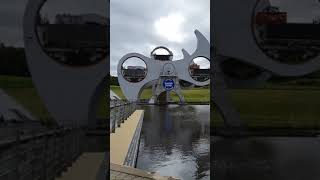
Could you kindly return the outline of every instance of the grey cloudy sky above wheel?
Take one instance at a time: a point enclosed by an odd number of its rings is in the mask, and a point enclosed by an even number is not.
[[[145,31],[149,31],[150,24],[154,21],[154,17],[163,17],[166,12],[177,11],[180,9],[184,15],[187,14],[192,17],[187,19],[186,23],[190,25],[194,25],[197,18],[196,14],[201,14],[205,16],[209,22],[209,6],[207,0],[174,0],[164,0],[160,1],[142,0],[135,1],[129,0],[112,0],[111,4],[112,6],[111,12],[114,19],[112,23],[116,31],[118,30],[117,34],[111,39],[113,43],[120,44],[121,40],[126,39],[126,36],[118,37],[116,35],[125,32],[126,27],[130,25],[136,25],[126,32],[132,33],[130,39],[134,40],[142,38],[140,42],[135,42],[137,45],[128,42],[123,44],[124,49],[113,49],[111,60],[118,59],[120,58],[116,54],[126,54],[130,49],[135,48],[140,52],[145,52],[147,56],[151,52],[147,48],[153,45],[150,40],[144,43],[142,41],[154,37],[150,32],[144,33]],[[8,45],[22,47],[23,45],[22,30],[22,20],[27,0],[1,0],[0,5],[0,42],[3,42]],[[304,21],[312,16],[320,16],[320,4],[318,0],[271,0],[271,2],[282,7],[283,10],[292,12],[289,18],[294,21]],[[78,11],[93,7],[98,8],[100,12],[107,11],[104,5],[108,0],[76,0],[77,3],[68,3],[69,0],[57,0],[65,2],[64,8],[74,11]],[[196,47],[193,37],[193,29],[188,29],[187,35],[189,38],[183,43],[188,44],[191,44],[184,47],[180,46],[182,44],[166,42],[169,47],[172,47],[174,51],[177,44],[178,44],[176,55],[181,56],[180,48],[185,48],[189,51],[192,51]],[[199,27],[198,28],[209,40],[209,30],[204,30]],[[115,26],[117,22],[119,25],[121,21],[125,21],[122,26]],[[116,66],[114,62],[110,64],[114,69]],[[140,45],[144,44],[141,49],[137,47]],[[115,45],[115,48],[119,48],[119,45]],[[51,9],[55,9],[54,4]],[[188,27],[186,24],[184,27]],[[120,40],[114,42],[114,40]],[[186,41],[192,41],[190,43]]]
[[[160,1],[152,0],[139,0],[135,1],[129,0],[111,0],[110,21],[110,30],[111,36],[110,43],[110,71],[111,75],[116,75],[117,65],[122,56],[128,53],[136,52],[149,57],[151,51],[158,46],[167,46],[173,53],[173,60],[182,59],[183,57],[181,50],[184,47],[189,53],[193,53],[197,45],[197,42],[194,34],[194,30],[197,29],[208,39],[210,39],[210,0],[164,0]]]

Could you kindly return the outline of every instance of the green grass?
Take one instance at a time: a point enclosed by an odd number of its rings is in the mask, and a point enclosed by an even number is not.
[[[210,100],[210,89],[206,88],[194,88],[196,89],[191,89],[183,90],[182,93],[184,95],[186,102],[209,102]]]
[[[320,128],[320,89],[316,87],[291,87],[286,86],[280,87],[272,85],[269,89],[246,89],[230,90],[231,99],[236,108],[239,112],[242,119],[252,128],[268,127],[271,128]],[[13,97],[36,116],[42,119],[50,119],[50,116],[35,89],[30,78],[6,76],[0,76],[0,87]],[[187,102],[204,101],[208,101],[210,94],[209,89],[197,88],[199,89],[194,89],[184,90],[183,93]],[[100,117],[107,117],[108,115],[106,104],[108,98],[103,94],[99,107],[97,115]],[[219,126],[223,124],[222,118],[213,106],[213,115],[211,118],[214,126]],[[146,99],[151,97],[151,89],[147,89],[142,92],[141,98]],[[124,97],[119,86],[111,86],[111,89],[122,98]],[[175,95],[172,99],[179,100]]]
[[[39,97],[37,92],[32,82],[31,78],[24,77],[6,76],[0,76],[0,88],[4,90],[7,94],[11,96],[19,103],[32,113],[35,116],[40,119],[52,119],[51,115],[50,115],[45,106],[41,98]],[[106,104],[107,99],[108,99],[105,94],[103,94],[101,99],[98,110],[97,115],[98,118],[104,118],[108,117],[107,109]]]
[[[36,90],[33,85],[32,80],[29,78],[24,77],[6,76],[0,76],[0,88],[4,90],[7,94],[11,96],[19,103],[32,113],[32,114],[38,118],[43,119],[51,119],[50,115],[46,109],[41,99],[38,95]]]
[[[195,88],[191,89],[186,89],[182,91],[183,96],[184,95],[186,102],[209,102],[210,100],[210,89],[206,88]],[[150,88],[144,90],[143,91],[140,98],[143,99],[148,99],[152,96],[152,92]],[[111,86],[110,88],[121,98],[125,98],[119,86]],[[179,101],[179,100],[178,96],[174,93],[171,93],[172,97],[173,100],[175,101]]]
[[[320,105],[320,90],[314,90],[310,89],[302,90],[287,90],[282,89],[278,90],[272,89],[251,90],[245,89],[240,90],[231,90],[230,92],[232,101],[239,113],[241,118],[247,123],[249,127],[254,128],[268,127],[269,128],[320,128],[320,113],[319,109]],[[222,119],[219,113],[215,109],[214,115],[211,119],[215,125],[220,126],[222,123]]]

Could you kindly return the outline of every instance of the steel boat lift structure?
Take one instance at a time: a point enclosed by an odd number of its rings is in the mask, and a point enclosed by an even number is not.
[[[316,71],[320,69],[320,54],[307,61],[299,64],[288,64],[277,61],[265,53],[259,44],[254,29],[254,23],[256,14],[272,4],[267,0],[247,0],[243,1],[225,0],[213,0],[211,3],[214,14],[211,18],[212,22],[212,35],[211,48],[209,43],[199,31],[195,31],[198,41],[197,49],[192,55],[183,50],[184,57],[182,60],[166,62],[155,61],[150,58],[140,54],[134,53],[127,54],[120,60],[118,68],[119,83],[128,100],[136,101],[144,87],[150,86],[158,80],[160,75],[164,70],[169,69],[170,76],[186,81],[199,86],[207,85],[211,82],[211,94],[213,102],[221,112],[226,124],[233,127],[239,127],[243,125],[238,113],[233,106],[226,93],[227,88],[233,86],[253,86],[265,81],[274,74],[279,76],[292,77],[302,76]],[[35,85],[39,94],[45,102],[48,110],[57,121],[61,124],[75,123],[79,125],[83,125],[90,124],[94,118],[96,106],[103,87],[106,83],[106,78],[109,73],[106,69],[108,66],[107,57],[96,63],[78,67],[69,66],[55,61],[45,53],[37,35],[37,26],[39,15],[39,10],[47,0],[29,0],[25,11],[24,20],[24,37],[25,47],[28,65]],[[121,74],[121,66],[124,61],[131,57],[137,57],[143,60],[147,64],[148,72],[153,72],[147,74],[144,80],[138,83],[130,83],[123,78]],[[229,76],[224,70],[222,65],[231,59],[236,59],[236,60],[259,69],[262,72],[246,79],[239,79]],[[212,75],[210,80],[203,82],[195,81],[190,75],[188,71],[188,67],[193,59],[200,56],[204,57],[209,60],[212,59],[211,68]]]
[[[203,81],[198,81],[192,78],[189,71],[189,67],[195,58],[199,57],[203,57],[210,61],[210,45],[208,40],[197,30],[195,30],[195,34],[197,39],[197,47],[195,51],[190,55],[186,50],[182,49],[183,54],[184,58],[180,60],[170,61],[159,61],[152,57],[147,57],[141,54],[137,53],[130,53],[123,56],[120,60],[117,67],[118,79],[121,89],[123,93],[129,101],[138,101],[143,89],[157,84],[157,88],[154,88],[153,96],[149,102],[153,105],[160,94],[167,90],[163,87],[163,82],[168,79],[172,80],[175,85],[172,90],[178,95],[180,99],[180,103],[184,103],[184,98],[181,92],[181,89],[179,84],[179,80],[183,80],[188,82],[197,86],[205,86],[210,83],[210,79]],[[138,82],[130,82],[126,80],[122,72],[122,67],[126,60],[133,57],[141,59],[145,63],[147,68],[147,72],[146,76],[142,81]]]
[[[46,53],[40,41],[37,33],[37,29],[39,24],[39,11],[47,0],[29,0],[25,10],[23,25],[24,29],[24,43],[28,66],[35,86],[39,95],[42,99],[48,110],[54,119],[61,125],[86,126],[86,125],[95,124],[95,116],[98,103],[107,81],[106,77],[109,73],[108,68],[108,52],[105,57],[94,63],[83,64],[80,66],[74,66],[56,61]],[[103,38],[101,39],[107,45],[109,40],[104,38],[109,36],[108,27],[105,27]],[[66,28],[60,28],[63,30]]]
[[[212,33],[211,56],[214,60],[211,70],[213,74],[212,78],[211,89],[212,100],[220,111],[224,119],[227,126],[232,127],[240,127],[244,125],[243,121],[241,121],[238,113],[233,106],[226,92],[226,88],[234,86],[245,86],[249,87],[265,81],[273,74],[285,77],[297,77],[309,74],[320,69],[320,54],[305,62],[298,64],[288,64],[277,61],[265,53],[260,47],[256,37],[254,28],[255,18],[258,12],[260,12],[269,7],[272,4],[267,0],[247,0],[243,1],[225,0],[212,0],[212,9],[213,15],[211,18],[211,29]],[[228,74],[223,71],[222,64],[231,59],[235,59],[240,62],[254,67],[260,70],[260,73],[255,76],[246,78],[248,79],[239,79],[228,76]]]

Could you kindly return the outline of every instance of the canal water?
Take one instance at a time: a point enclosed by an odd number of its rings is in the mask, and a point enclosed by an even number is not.
[[[304,180],[320,180],[320,138],[312,137],[261,137],[239,138],[230,138],[226,139],[219,137],[211,137],[213,149],[213,158],[211,165],[213,169],[212,175],[215,180],[233,180],[237,179],[256,180]]]
[[[175,105],[169,105],[167,106],[146,106],[140,107],[145,110],[144,120],[141,134],[139,152],[137,163],[137,168],[159,173],[160,175],[169,176],[173,176],[181,179],[190,180],[197,179],[201,180],[210,179],[210,126],[209,121],[210,109],[210,105],[187,105],[183,106]]]

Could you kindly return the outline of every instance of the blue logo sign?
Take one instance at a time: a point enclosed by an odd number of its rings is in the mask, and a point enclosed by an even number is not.
[[[165,91],[169,91],[173,89],[174,87],[174,80],[170,79],[165,79],[163,82],[163,87],[167,90]]]

